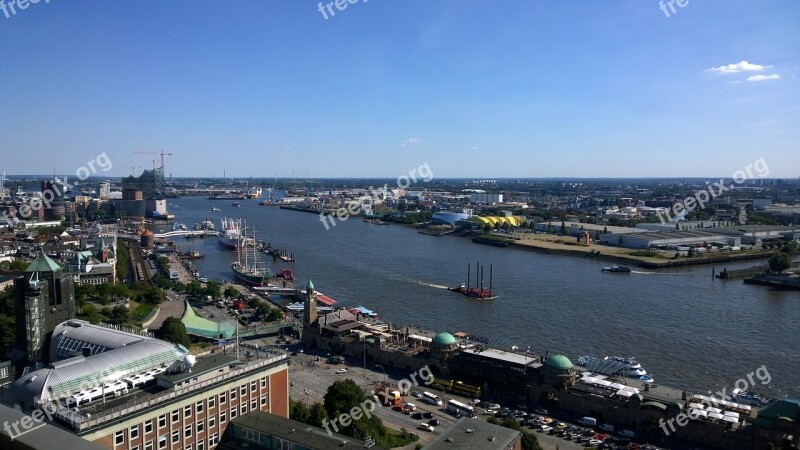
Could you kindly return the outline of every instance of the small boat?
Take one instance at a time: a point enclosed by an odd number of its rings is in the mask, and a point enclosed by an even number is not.
[[[204,258],[204,255],[200,254],[197,250],[191,250],[190,252],[179,255],[181,259],[187,259],[191,260],[196,259],[200,259]]]
[[[186,230],[188,229],[186,225],[181,223],[174,223],[172,227],[172,231],[181,231]]]
[[[237,202],[233,202],[232,205],[234,207],[240,207],[241,205],[241,203]]]
[[[216,207],[212,207],[211,210],[211,212],[221,211],[221,209]]]
[[[630,267],[626,266],[606,266],[601,269],[602,272],[617,273],[631,273],[631,271]]]

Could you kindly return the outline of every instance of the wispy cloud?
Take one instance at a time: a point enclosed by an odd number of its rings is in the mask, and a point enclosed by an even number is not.
[[[405,147],[407,146],[416,144],[422,141],[421,139],[415,138],[406,138],[401,145],[401,147]]]
[[[773,67],[756,64],[749,63],[748,61],[741,61],[737,63],[725,65],[717,67],[712,67],[706,70],[706,71],[719,74],[727,74],[745,72],[758,72]]]
[[[749,76],[746,80],[749,82],[756,82],[761,81],[776,80],[782,78],[777,74],[772,74],[768,75],[757,75]]]

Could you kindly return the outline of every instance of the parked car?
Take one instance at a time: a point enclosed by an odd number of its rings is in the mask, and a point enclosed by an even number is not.
[[[635,433],[633,431],[625,429],[626,430],[620,430],[619,433],[622,436],[626,437],[631,438],[635,437]]]
[[[418,426],[418,429],[430,432],[432,432],[434,431],[434,427],[428,424],[423,423]]]
[[[543,415],[549,415],[548,410],[540,408],[538,408],[534,410],[535,415],[536,414]]]
[[[433,419],[434,416],[433,413],[429,412],[424,412],[423,415],[424,418],[427,419]]]
[[[436,419],[432,419],[428,421],[428,424],[432,426],[439,426],[441,422]]]
[[[421,393],[418,391],[413,391],[411,394],[413,397],[421,399],[423,397]]]
[[[546,425],[542,425],[540,429],[543,432],[547,432],[551,430],[552,428]]]
[[[401,405],[394,405],[392,408],[392,410],[400,412],[403,412],[404,410],[403,406]]]
[[[342,374],[347,373],[347,369],[345,368],[341,368],[336,370],[336,374]]]
[[[423,418],[423,414],[419,412],[417,412],[411,415],[412,419],[417,420],[422,420]]]

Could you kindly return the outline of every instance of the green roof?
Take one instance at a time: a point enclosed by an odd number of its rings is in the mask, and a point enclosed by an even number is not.
[[[800,400],[785,397],[759,410],[757,417],[754,421],[755,424],[766,428],[774,428],[775,422],[779,420],[790,421],[797,421],[800,417]]]
[[[225,339],[232,337],[235,331],[235,325],[228,322],[215,322],[197,315],[186,300],[186,310],[181,320],[185,325],[187,333],[204,337],[211,339],[219,339],[221,333]]]
[[[55,272],[61,270],[61,266],[54,261],[46,255],[41,251],[31,263],[25,271],[30,273],[33,272]]]
[[[547,357],[545,364],[550,367],[561,370],[565,370],[573,368],[573,364],[566,356],[558,354],[559,355],[555,355]]]
[[[307,291],[309,290],[313,290],[314,288],[314,286],[311,280],[309,279],[308,283],[307,281],[306,289]]]
[[[443,345],[449,345],[456,344],[456,340],[454,336],[449,333],[445,332],[441,332],[434,337],[432,341],[434,344]]]

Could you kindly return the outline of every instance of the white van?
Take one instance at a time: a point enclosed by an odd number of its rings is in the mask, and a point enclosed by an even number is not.
[[[593,427],[597,425],[597,421],[595,418],[591,417],[583,417],[577,421],[579,424],[585,426],[591,426]]]
[[[608,432],[614,432],[614,426],[610,424],[601,424],[599,427],[600,430]]]

